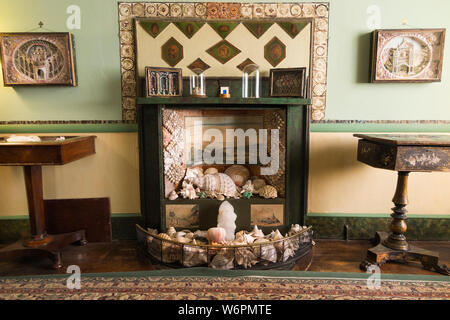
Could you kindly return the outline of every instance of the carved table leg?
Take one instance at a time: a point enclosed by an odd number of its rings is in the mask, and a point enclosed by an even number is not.
[[[450,275],[448,267],[445,265],[440,266],[438,263],[439,257],[438,253],[415,247],[408,244],[404,235],[407,229],[406,218],[407,220],[407,214],[406,206],[408,202],[407,191],[407,185],[409,172],[398,172],[398,181],[393,201],[395,206],[391,215],[393,219],[390,225],[391,234],[383,232],[377,232],[375,237],[377,245],[375,247],[368,249],[367,256],[365,260],[360,264],[360,268],[365,271],[369,269],[371,265],[381,265],[389,261],[397,261],[401,262],[416,261],[421,261],[424,268],[430,270],[434,269],[437,272],[446,275]]]

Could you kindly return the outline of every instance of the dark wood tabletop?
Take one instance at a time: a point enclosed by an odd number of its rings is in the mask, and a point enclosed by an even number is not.
[[[361,138],[367,140],[384,144],[393,145],[425,146],[450,146],[450,134],[447,135],[443,134],[437,135],[411,134],[354,134],[355,137]]]

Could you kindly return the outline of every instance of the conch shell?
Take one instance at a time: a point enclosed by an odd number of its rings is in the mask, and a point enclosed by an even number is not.
[[[189,245],[185,245],[183,248],[184,255],[183,260],[183,265],[187,267],[192,267],[202,265],[207,263],[207,255],[206,250],[198,247]],[[193,241],[193,245],[197,244],[196,243],[195,238]]]
[[[258,258],[255,254],[251,249],[246,247],[241,247],[243,248],[236,248],[235,256],[236,262],[237,264],[242,266],[245,268],[251,267],[256,264],[258,263]]]
[[[215,255],[210,264],[210,268],[211,267],[215,269],[232,269],[234,266],[234,262],[233,264],[234,258],[234,251],[232,250],[228,250],[225,248],[219,250],[217,254]]]
[[[222,194],[228,197],[234,197],[237,191],[236,186],[233,181],[228,175],[221,173],[213,174],[213,175],[209,174],[202,177],[198,177],[193,180],[193,184],[197,186],[202,190],[208,192],[214,192],[218,194]]]
[[[236,186],[240,187],[244,185],[245,182],[249,179],[250,173],[248,169],[244,166],[240,165],[232,165],[225,170],[224,173],[231,177],[231,178],[234,182]]]
[[[214,228],[210,228],[207,232],[206,237],[210,243],[214,242],[220,244],[225,242],[226,240],[227,233],[225,229],[221,227],[212,227]]]
[[[265,236],[263,232],[256,226],[258,225],[255,225],[252,232],[249,234],[255,238],[263,238]]]

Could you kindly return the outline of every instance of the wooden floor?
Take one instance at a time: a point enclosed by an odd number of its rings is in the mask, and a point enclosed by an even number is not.
[[[63,261],[65,266],[78,265],[83,273],[123,272],[162,269],[167,267],[152,264],[139,256],[136,250],[134,241],[114,241],[110,243],[91,243],[84,247],[70,246],[63,253]],[[333,272],[360,272],[359,265],[365,256],[366,250],[372,246],[369,241],[342,241],[316,240],[316,245],[313,252],[313,261],[308,271]],[[65,267],[59,270],[52,269],[50,261],[46,258],[34,257],[22,257],[12,261],[0,261],[0,276],[33,275],[63,273],[67,272]],[[381,267],[382,273],[436,275],[438,274],[423,269],[418,262],[406,264],[389,263]],[[450,265],[450,241],[437,242],[426,241],[410,241],[411,244],[430,250],[439,251],[441,259],[439,263]],[[294,267],[295,271],[300,267]]]

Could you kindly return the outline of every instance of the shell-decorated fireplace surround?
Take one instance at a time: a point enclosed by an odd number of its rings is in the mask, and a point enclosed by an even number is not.
[[[187,20],[192,19],[217,20],[262,20],[267,19],[274,22],[285,19],[293,20],[297,19],[302,20],[309,19],[311,23],[311,58],[310,69],[312,108],[311,116],[313,121],[322,120],[325,116],[328,42],[328,32],[329,4],[324,2],[304,3],[242,3],[220,2],[172,2],[168,3],[158,2],[118,2],[119,22],[122,101],[122,121],[136,121],[136,101],[139,82],[138,83],[134,19],[145,18]]]

